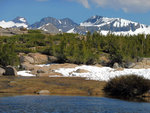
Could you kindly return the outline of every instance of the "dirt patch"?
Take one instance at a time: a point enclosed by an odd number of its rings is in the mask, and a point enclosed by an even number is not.
[[[38,77],[34,78],[24,77],[0,77],[0,92],[3,93],[22,93],[33,94],[38,91],[43,90],[49,90],[52,95],[55,94],[73,95],[88,95],[103,96],[103,94],[104,94],[102,89],[103,89],[106,83],[106,82],[95,81],[89,80],[85,80],[85,78],[81,78],[75,77],[71,78],[67,77]]]
[[[74,64],[66,63],[62,64],[54,64],[50,66],[51,70],[56,70],[60,68],[74,68],[78,66],[79,65]]]

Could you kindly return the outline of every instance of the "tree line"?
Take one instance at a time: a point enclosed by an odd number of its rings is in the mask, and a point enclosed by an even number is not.
[[[87,35],[71,34],[64,33],[55,35],[43,34],[41,32],[32,30],[27,34],[13,36],[9,37],[3,36],[0,37],[0,65],[6,66],[7,65],[16,65],[18,61],[18,57],[17,57],[20,52],[26,53],[35,52],[39,52],[45,54],[54,56],[58,58],[60,63],[61,62],[66,62],[80,64],[94,64],[99,63],[99,57],[101,57],[103,53],[108,54],[110,61],[109,65],[113,65],[113,63],[117,62],[119,63],[135,61],[142,57],[150,57],[150,35],[143,35],[145,34],[137,35],[125,35],[127,36],[122,35],[118,36],[111,34],[109,34],[105,36],[96,32],[92,34],[88,31]]]

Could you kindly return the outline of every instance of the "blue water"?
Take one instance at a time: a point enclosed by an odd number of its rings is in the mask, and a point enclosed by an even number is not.
[[[115,99],[108,98],[102,97],[91,97],[71,96],[16,96],[14,97],[1,97],[0,100],[0,113],[150,113],[150,103],[138,102],[131,102]]]

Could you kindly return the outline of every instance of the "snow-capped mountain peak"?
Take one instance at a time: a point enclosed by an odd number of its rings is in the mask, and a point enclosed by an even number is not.
[[[108,33],[110,33],[118,35],[122,34],[123,35],[129,35],[146,34],[150,34],[150,26],[149,26],[128,20],[120,18],[110,18],[96,15],[89,18],[83,22],[79,24],[75,23],[75,22],[68,18],[61,19],[57,19],[52,17],[47,17],[40,20],[40,21],[33,24],[29,25],[27,21],[24,17],[17,17],[11,21],[3,21],[5,20],[0,21],[0,26],[4,28],[24,27],[26,28],[33,29],[40,29],[49,33],[59,33],[60,31],[63,32],[73,33],[86,34],[88,30],[89,31],[92,33],[96,32],[94,31],[101,33],[105,35]]]
[[[11,21],[14,21],[12,22],[19,23],[24,23],[28,24],[26,19],[23,17],[17,17]]]
[[[63,32],[66,32],[71,29],[79,25],[77,24],[70,19],[69,18],[59,19],[59,20],[55,18],[51,17],[47,17],[40,20],[40,21],[35,23],[30,26],[30,28],[38,28],[49,23],[50,23],[58,29],[59,29]]]
[[[80,24],[80,26],[98,26],[98,27],[110,24],[113,24],[114,27],[124,27],[125,25],[125,27],[132,23],[133,24],[137,25],[138,23],[123,19],[119,18],[111,18],[99,16],[95,15],[97,16],[93,16],[87,20]]]
[[[11,21],[7,21],[7,22],[3,20],[1,21],[0,22],[0,26],[3,28],[9,28],[18,27],[22,27],[27,28],[28,26],[27,20],[25,18],[21,17],[17,17]]]
[[[120,18],[110,18],[96,15],[91,17],[85,21],[81,23],[80,22],[80,26],[69,30],[68,32],[70,33],[72,31],[74,33],[86,34],[87,31],[90,31],[92,34],[94,31],[101,32],[103,34],[105,34],[110,33],[110,32],[118,35],[121,34],[125,34],[125,35],[129,34],[134,35],[141,34],[145,33],[143,34],[150,34],[150,26],[149,26],[135,22]]]
[[[27,19],[23,18],[18,19],[22,22],[26,22],[26,20]]]

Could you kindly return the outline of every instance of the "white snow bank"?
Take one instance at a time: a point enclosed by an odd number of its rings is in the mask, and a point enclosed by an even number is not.
[[[18,70],[17,75],[24,76],[37,76],[29,73],[31,72],[29,71],[19,71]]]
[[[26,19],[24,18],[20,18],[19,20],[25,23],[26,21]]]
[[[27,28],[29,26],[24,23],[15,23],[12,21],[4,22],[6,21],[0,21],[0,26],[3,28],[18,27],[23,27]]]
[[[57,70],[54,71],[60,73],[64,76],[67,77],[74,77],[72,76],[80,77],[84,77],[91,80],[107,81],[109,80],[109,79],[114,77],[116,76],[120,76],[124,75],[133,74],[141,76],[143,76],[148,79],[150,79],[150,69],[126,69],[119,71],[116,70],[109,67],[102,67],[90,66],[82,65],[84,66],[79,66],[75,68],[61,68]],[[82,69],[90,71],[86,73],[80,73],[74,72],[78,69]]]

